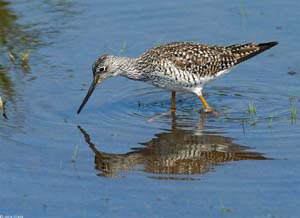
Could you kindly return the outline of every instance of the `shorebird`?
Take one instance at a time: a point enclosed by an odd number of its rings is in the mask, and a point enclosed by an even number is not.
[[[204,107],[206,112],[212,112],[213,110],[202,95],[202,88],[208,83],[226,74],[236,65],[278,44],[278,42],[236,44],[227,46],[208,45],[190,42],[174,42],[167,44],[158,46],[150,49],[136,58],[122,57],[105,54],[99,57],[93,65],[93,81],[86,95],[77,112],[79,114],[91,95],[97,85],[107,78],[115,76],[123,76],[133,80],[142,81],[163,89],[170,90],[172,94],[171,103],[171,111],[176,112],[175,101],[176,92],[191,92],[196,94],[200,99]]]

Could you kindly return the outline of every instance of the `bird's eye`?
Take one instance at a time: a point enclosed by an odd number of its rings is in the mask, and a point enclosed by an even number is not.
[[[99,69],[99,72],[103,72],[105,69],[106,68],[102,67]]]

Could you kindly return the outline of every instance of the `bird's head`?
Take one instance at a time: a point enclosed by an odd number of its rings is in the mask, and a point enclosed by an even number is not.
[[[95,62],[93,66],[93,80],[91,85],[86,95],[77,112],[79,114],[93,92],[96,86],[102,82],[104,80],[110,77],[116,76],[120,75],[125,76],[131,79],[137,79],[139,75],[137,72],[135,67],[136,59],[134,59],[126,57],[121,57],[110,55],[101,55]]]
[[[101,56],[95,61],[92,68],[93,72],[93,77],[97,79],[97,84],[98,84],[105,79],[109,77],[118,75],[119,71],[119,66],[118,57],[111,55],[106,54]]]
[[[114,63],[113,58],[114,60],[114,56],[110,55],[102,55],[97,59],[93,65],[93,69],[92,67],[93,73],[93,80],[87,93],[77,112],[79,114],[82,109],[85,105],[89,98],[93,92],[96,86],[101,83],[104,79],[117,75],[118,71],[118,66],[115,64]]]

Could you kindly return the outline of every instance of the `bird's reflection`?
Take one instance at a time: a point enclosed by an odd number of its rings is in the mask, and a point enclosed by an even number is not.
[[[78,127],[83,134],[92,151],[95,153],[95,168],[102,172],[98,175],[112,177],[116,176],[119,171],[142,170],[149,173],[156,174],[164,174],[164,176],[155,177],[160,179],[177,178],[173,175],[203,174],[213,169],[217,165],[232,161],[249,160],[263,160],[268,159],[259,153],[248,151],[247,147],[234,143],[232,138],[207,133],[203,134],[197,134],[193,131],[189,130],[180,129],[176,127],[176,117],[173,115],[173,124],[171,130],[167,132],[163,132],[156,134],[154,138],[144,143],[140,143],[144,147],[135,148],[130,152],[123,154],[115,154],[102,152],[96,148],[95,144],[92,143],[88,134],[84,129],[79,126]]]

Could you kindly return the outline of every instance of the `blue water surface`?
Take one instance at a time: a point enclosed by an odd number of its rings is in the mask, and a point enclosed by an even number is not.
[[[199,217],[237,217],[248,218],[291,217],[298,218],[300,213],[300,130],[299,126],[300,96],[300,46],[299,42],[300,26],[300,2],[271,0],[257,1],[195,1],[146,1],[46,0],[38,1],[14,0],[1,0],[0,5],[1,44],[0,67],[0,95],[6,102],[6,114],[8,119],[0,118],[0,215],[31,217],[128,217],[132,218]],[[117,77],[106,81],[98,87],[80,115],[75,113],[92,80],[92,64],[99,55],[107,53],[135,57],[151,47],[173,41],[191,41],[212,44],[232,44],[250,42],[279,41],[279,45],[264,53],[238,66],[227,76],[208,85],[203,91],[210,104],[220,112],[220,116],[205,115],[199,111],[202,107],[196,95],[185,93],[177,93],[177,116],[163,115],[170,108],[170,93],[143,83]],[[28,64],[22,63],[21,56],[29,50],[31,51]],[[255,104],[256,114],[248,114],[249,104]],[[291,108],[299,113],[295,119],[291,116]],[[17,57],[14,63],[9,56],[10,51]]]

